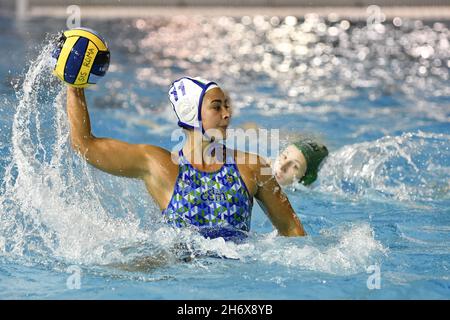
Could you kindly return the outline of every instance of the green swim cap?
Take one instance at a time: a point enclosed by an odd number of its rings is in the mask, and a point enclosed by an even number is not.
[[[305,139],[293,143],[303,154],[306,160],[307,165],[307,169],[304,176],[298,181],[305,185],[309,185],[314,182],[317,178],[318,169],[320,164],[324,158],[328,155],[328,150],[325,145],[317,143],[309,139]]]

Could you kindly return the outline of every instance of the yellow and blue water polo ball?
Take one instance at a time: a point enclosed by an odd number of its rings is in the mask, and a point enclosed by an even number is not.
[[[54,74],[60,79],[71,86],[83,88],[96,83],[99,79],[105,75],[108,69],[110,60],[110,53],[106,43],[102,37],[95,31],[87,28],[75,28],[64,32],[61,36],[55,48],[52,53],[52,56],[55,60]]]

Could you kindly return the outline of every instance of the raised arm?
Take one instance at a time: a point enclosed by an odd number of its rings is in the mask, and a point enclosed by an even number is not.
[[[101,170],[114,175],[135,178],[142,178],[150,174],[150,154],[154,152],[158,153],[158,147],[142,144],[131,144],[114,139],[104,138],[98,138],[92,135],[89,115],[83,88],[79,89],[67,86],[67,109],[70,126],[70,132],[72,147],[77,151],[92,165]]]
[[[306,234],[302,224],[293,209],[287,197],[273,176],[266,174],[261,174],[261,172],[265,173],[270,172],[270,167],[268,163],[261,158],[259,158],[255,173],[256,179],[258,179],[258,189],[255,197],[260,205],[280,234],[284,236],[305,236]]]

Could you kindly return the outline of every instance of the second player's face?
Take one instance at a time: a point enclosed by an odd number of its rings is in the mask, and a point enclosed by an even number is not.
[[[280,185],[284,186],[289,185],[303,177],[306,171],[307,167],[306,159],[302,153],[297,147],[293,145],[289,145],[276,159],[274,165],[274,174],[277,181]]]

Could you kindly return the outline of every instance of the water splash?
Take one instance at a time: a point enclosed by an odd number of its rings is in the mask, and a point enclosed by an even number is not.
[[[380,258],[388,253],[388,250],[376,239],[373,231],[369,225],[365,223],[341,226],[322,230],[320,239],[312,239],[312,241],[302,246],[292,246],[288,242],[282,251],[277,247],[268,248],[265,246],[259,249],[262,261],[270,263],[275,263],[290,267],[341,275],[352,274],[365,271],[368,266],[377,262]]]
[[[429,133],[419,131],[406,133],[396,137],[387,136],[375,141],[356,144],[344,147],[330,154],[320,171],[317,190],[359,197],[364,196],[405,201],[431,201],[448,199],[450,194],[450,148],[450,135]]]
[[[104,206],[104,201],[115,196],[106,186],[97,183],[106,177],[91,169],[72,152],[68,143],[69,132],[63,103],[64,93],[63,86],[50,76],[52,63],[50,56],[52,44],[48,44],[37,59],[31,62],[23,84],[17,95],[19,101],[14,116],[10,151],[11,161],[6,168],[2,185],[5,192],[0,195],[0,234],[3,240],[0,247],[2,254],[15,256],[60,258],[69,261],[80,263],[89,263],[101,261],[104,246],[125,239],[139,239],[147,237],[139,227],[140,220],[133,213],[133,200],[142,205],[142,200],[138,197],[131,197],[116,208]],[[115,179],[115,185],[118,192],[133,194],[133,189],[136,185],[127,186],[119,179]],[[127,216],[123,219],[113,219],[110,214],[115,212]]]

